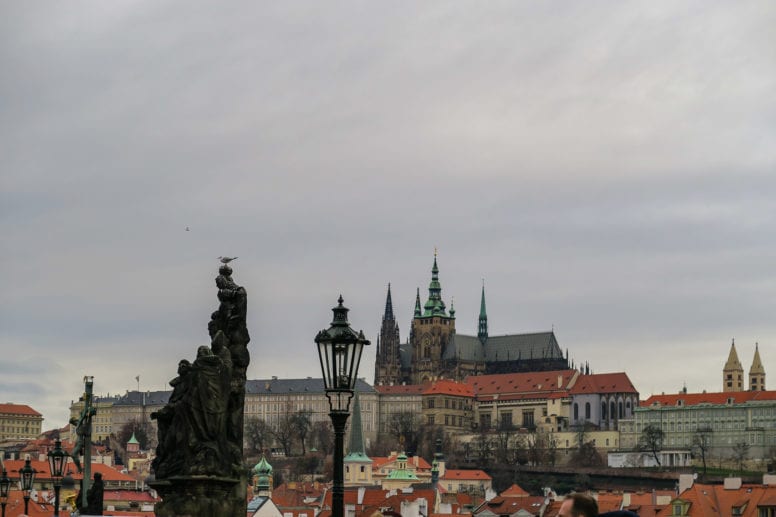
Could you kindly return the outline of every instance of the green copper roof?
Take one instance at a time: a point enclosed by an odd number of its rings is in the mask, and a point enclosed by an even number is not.
[[[351,422],[350,437],[348,451],[348,455],[342,460],[345,462],[366,462],[371,463],[372,461],[366,454],[364,444],[362,426],[360,405],[360,401],[357,392],[354,397],[353,414]]]
[[[267,476],[271,474],[273,470],[272,466],[268,463],[264,455],[262,455],[261,460],[253,467],[253,472],[258,475],[267,475]]]
[[[397,468],[389,473],[386,477],[387,479],[410,480],[418,480],[417,476],[415,475],[414,471],[404,468]],[[397,464],[402,464],[406,466],[407,457],[403,452],[398,455],[397,460]]]
[[[445,305],[441,297],[441,285],[438,276],[439,269],[438,271],[436,252],[435,252],[432,270],[432,278],[429,287],[429,297],[424,306],[423,317],[441,316],[446,318]]]
[[[134,431],[129,441],[126,443],[131,444],[138,444],[139,446],[139,442],[136,437],[134,433]]]

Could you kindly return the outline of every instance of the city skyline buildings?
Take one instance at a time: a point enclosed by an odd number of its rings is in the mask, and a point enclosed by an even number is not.
[[[44,426],[64,424],[70,402],[81,393],[83,375],[94,375],[96,393],[120,393],[133,388],[165,390],[181,358],[193,359],[197,346],[208,343],[206,324],[217,303],[214,280],[221,255],[233,257],[235,281],[247,289],[252,378],[319,376],[313,336],[328,325],[338,295],[343,294],[352,325],[372,340],[359,374],[371,381],[376,339],[389,282],[403,341],[408,336],[417,288],[428,285],[429,256],[438,247],[446,300],[455,299],[457,333],[477,335],[482,278],[486,283],[490,335],[552,330],[576,363],[588,361],[596,372],[626,371],[642,395],[720,389],[720,370],[733,337],[745,369],[757,342],[765,371],[776,371],[773,267],[776,250],[768,236],[775,234],[776,88],[776,9],[770,2],[655,4],[606,1],[593,4],[437,4],[312,6],[237,2],[230,7],[168,3],[46,5],[11,3],[2,6],[0,137],[0,215],[5,253],[0,255],[0,400],[27,404],[44,415]]]

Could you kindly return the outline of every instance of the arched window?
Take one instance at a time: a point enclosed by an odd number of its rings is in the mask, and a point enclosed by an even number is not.
[[[579,418],[579,408],[577,403],[574,403],[573,408],[573,418],[576,422]]]
[[[586,420],[590,420],[591,416],[591,406],[589,402],[586,402],[585,405],[585,418]]]
[[[624,416],[624,414],[623,403],[621,399],[618,404],[619,406],[619,418],[623,418]]]
[[[611,419],[615,419],[617,413],[616,412],[616,407],[615,402],[613,399],[610,403],[610,415]]]
[[[604,400],[601,405],[601,420],[606,420],[607,416],[606,415],[606,403]]]

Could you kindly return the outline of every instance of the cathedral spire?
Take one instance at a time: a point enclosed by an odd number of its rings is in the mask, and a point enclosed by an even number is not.
[[[386,320],[393,320],[394,318],[392,305],[391,288],[391,283],[388,284],[387,299],[386,297],[385,311],[383,319]]]
[[[487,318],[485,297],[484,288],[484,279],[483,281],[481,297],[481,305],[479,317],[478,336],[481,343],[484,344],[488,337],[488,331]]]
[[[438,316],[446,316],[445,309],[445,305],[441,297],[441,286],[438,275],[439,271],[437,263],[437,253],[435,248],[433,267],[432,268],[432,278],[429,287],[429,297],[424,306],[423,317]]]
[[[419,288],[417,288],[416,298],[414,314],[415,317],[420,317],[422,316],[420,300],[419,293]]]

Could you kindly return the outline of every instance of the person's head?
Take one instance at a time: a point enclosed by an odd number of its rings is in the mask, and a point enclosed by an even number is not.
[[[596,500],[591,496],[581,493],[573,493],[564,499],[557,517],[598,517],[598,506]]]

